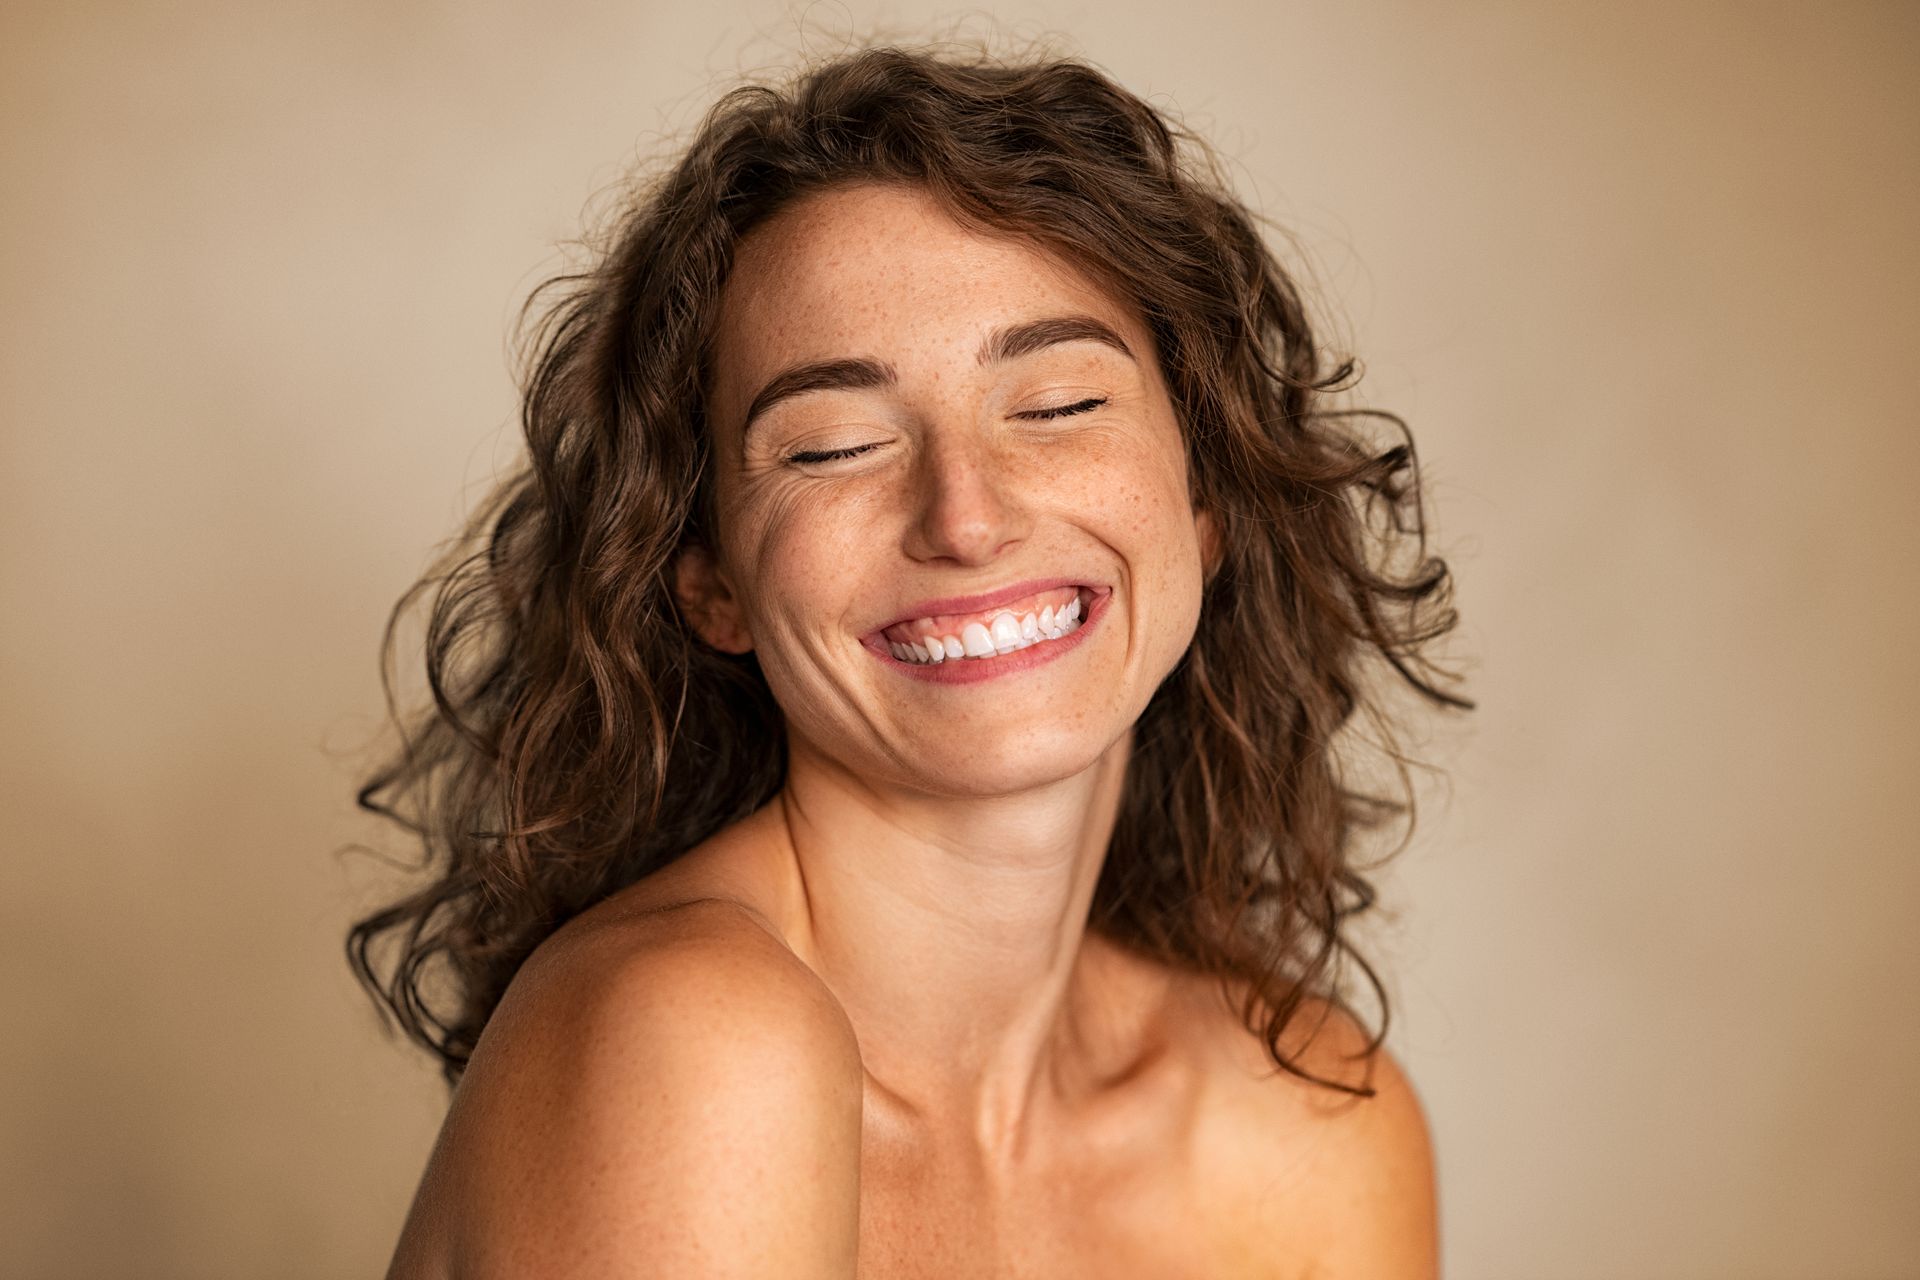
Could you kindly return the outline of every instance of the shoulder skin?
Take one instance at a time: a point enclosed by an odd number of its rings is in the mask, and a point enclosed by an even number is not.
[[[483,1035],[457,1091],[394,1258],[390,1279],[508,1277],[850,1280],[858,1239],[859,1159],[863,1073],[852,1026],[824,984],[749,911],[735,903],[707,900],[647,912],[590,912],[544,943],[516,977]]]
[[[1326,1280],[1436,1280],[1439,1264],[1437,1208],[1433,1153],[1425,1113],[1404,1071],[1384,1048],[1363,1060],[1367,1036],[1351,1017],[1322,1002],[1311,1002],[1285,1037],[1301,1067],[1315,1075],[1352,1084],[1367,1078],[1373,1097],[1356,1098],[1275,1069],[1262,1044],[1236,1024],[1238,1043],[1205,1122],[1205,1145],[1222,1182],[1222,1202],[1235,1219],[1229,1233],[1248,1277]],[[1319,1028],[1304,1046],[1305,1030]]]

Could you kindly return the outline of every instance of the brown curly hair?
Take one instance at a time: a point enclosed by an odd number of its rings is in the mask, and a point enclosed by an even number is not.
[[[771,800],[786,777],[783,719],[753,656],[720,653],[696,638],[671,591],[671,564],[684,546],[716,544],[703,395],[716,307],[740,237],[790,200],[837,184],[874,180],[920,184],[965,226],[1021,237],[1078,265],[1138,308],[1151,331],[1185,435],[1195,499],[1218,518],[1223,541],[1194,642],[1141,714],[1120,811],[1088,927],[1167,963],[1215,977],[1279,1067],[1350,1093],[1371,1090],[1311,1074],[1281,1047],[1281,1033],[1314,996],[1346,1008],[1347,961],[1371,983],[1380,1014],[1367,1053],[1385,1036],[1386,995],[1344,928],[1375,896],[1353,855],[1358,835],[1407,804],[1363,792],[1336,755],[1341,729],[1367,710],[1377,659],[1432,702],[1465,708],[1422,647],[1454,625],[1447,566],[1428,552],[1412,442],[1399,418],[1325,403],[1352,383],[1353,363],[1324,366],[1299,295],[1199,140],[1092,67],[1070,59],[966,56],[870,47],[805,70],[786,85],[738,87],[712,108],[678,162],[635,191],[586,268],[548,282],[528,303],[534,352],[522,402],[528,459],[475,514],[465,542],[401,598],[385,633],[390,670],[400,621],[427,600],[428,707],[403,727],[402,747],[359,791],[360,805],[402,825],[423,847],[425,883],[351,928],[349,961],[378,1003],[457,1080],[498,1001],[526,957],[565,921]],[[1390,426],[1391,440],[1371,443],[1365,424]]]

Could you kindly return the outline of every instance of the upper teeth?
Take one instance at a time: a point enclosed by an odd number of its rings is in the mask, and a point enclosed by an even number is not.
[[[958,636],[925,635],[915,643],[888,642],[893,656],[904,662],[936,663],[949,659],[994,657],[1069,634],[1080,626],[1081,606],[1077,597],[1056,613],[1051,606],[1043,607],[1039,612],[1018,616],[1010,612],[998,613],[987,626],[977,622],[967,624]]]

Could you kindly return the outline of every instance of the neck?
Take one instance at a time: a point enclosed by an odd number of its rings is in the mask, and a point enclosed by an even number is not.
[[[773,808],[784,818],[784,844],[805,900],[807,958],[841,1002],[856,1030],[870,1083],[902,1118],[944,1130],[963,1125],[988,1152],[1017,1152],[1035,1107],[1071,1087],[1094,1026],[1097,984],[1087,983],[1084,947],[1089,908],[1118,809],[1131,741],[1126,734],[1092,766],[1071,778],[1013,795],[961,798],[877,791],[796,741],[785,788]]]

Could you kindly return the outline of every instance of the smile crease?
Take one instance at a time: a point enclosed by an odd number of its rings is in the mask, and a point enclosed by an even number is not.
[[[1057,610],[1050,602],[1037,611],[1019,612],[1000,610],[984,621],[971,621],[943,633],[941,626],[916,627],[908,623],[908,630],[921,632],[914,640],[886,639],[889,651],[900,661],[918,664],[931,664],[960,659],[989,659],[1062,638],[1082,626],[1082,604],[1078,594]]]

